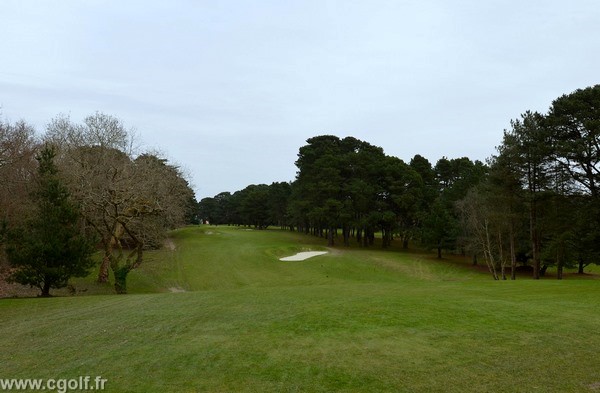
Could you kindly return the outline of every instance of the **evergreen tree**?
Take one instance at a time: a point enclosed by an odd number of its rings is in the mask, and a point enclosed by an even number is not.
[[[502,145],[499,149],[501,159],[507,162],[511,162],[511,169],[523,185],[526,204],[528,207],[531,256],[533,263],[533,279],[540,279],[541,272],[542,234],[543,234],[544,214],[553,180],[552,151],[554,147],[549,130],[545,125],[544,116],[536,112],[527,111],[518,119],[511,122],[512,130],[505,131]]]
[[[60,178],[54,160],[56,154],[53,148],[45,146],[36,158],[39,164],[36,189],[32,196],[36,205],[35,213],[23,226],[10,231],[7,250],[10,263],[16,269],[11,277],[12,281],[39,288],[43,297],[50,297],[50,288],[64,288],[71,277],[82,277],[88,274],[89,269],[94,265],[90,257],[94,249],[92,240],[83,234],[80,224],[80,214],[75,205],[71,202],[69,193]]]

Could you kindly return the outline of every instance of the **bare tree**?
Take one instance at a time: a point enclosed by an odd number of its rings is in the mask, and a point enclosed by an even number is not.
[[[46,131],[44,138],[57,146],[66,147],[96,146],[105,149],[116,149],[130,156],[135,154],[137,139],[133,129],[127,130],[122,121],[116,117],[98,112],[84,118],[83,124],[73,123],[68,115],[60,114],[47,124]]]
[[[490,211],[482,197],[475,189],[468,192],[467,196],[458,202],[456,206],[460,214],[462,224],[470,235],[471,248],[476,252],[482,253],[487,266],[494,280],[499,280],[497,267],[499,259],[498,246],[494,238],[494,234],[499,232],[495,231],[490,215]],[[504,271],[504,265],[501,270]]]
[[[30,197],[32,184],[31,180],[35,173],[36,169],[35,153],[38,146],[33,127],[22,120],[13,124],[6,122],[0,122],[0,268],[5,265],[6,259],[3,243],[4,233],[6,228],[18,225],[24,221],[32,210],[32,204]]]
[[[147,153],[134,158],[134,138],[132,132],[125,129],[121,121],[109,115],[97,113],[86,118],[83,124],[79,125],[62,116],[49,123],[47,137],[63,146],[62,162],[66,169],[72,194],[80,202],[87,225],[99,235],[103,247],[104,257],[98,275],[98,281],[107,283],[109,267],[115,275],[115,290],[119,293],[126,293],[126,280],[128,273],[142,263],[144,249],[161,245],[167,230],[182,224],[185,213],[185,205],[193,193],[177,168],[169,165],[166,160]]]
[[[14,124],[0,121],[0,220],[18,219],[24,212],[24,205],[30,190],[30,181],[35,171],[36,166],[35,155],[38,145],[33,127],[22,120]]]

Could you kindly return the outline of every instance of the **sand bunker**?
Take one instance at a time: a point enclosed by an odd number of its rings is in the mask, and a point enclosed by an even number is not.
[[[312,257],[320,255],[327,254],[327,251],[312,251],[310,252],[301,252],[292,256],[281,258],[280,257],[280,261],[302,261]]]

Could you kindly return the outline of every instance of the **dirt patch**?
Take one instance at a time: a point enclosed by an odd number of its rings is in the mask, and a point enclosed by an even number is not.
[[[591,391],[600,391],[600,382],[594,382],[596,383],[589,384],[588,387]]]
[[[186,292],[186,290],[182,288],[178,287],[172,287],[168,288],[171,293],[181,293]]]
[[[167,238],[164,242],[163,246],[167,249],[172,251],[176,250],[176,246],[174,242],[171,238]]]

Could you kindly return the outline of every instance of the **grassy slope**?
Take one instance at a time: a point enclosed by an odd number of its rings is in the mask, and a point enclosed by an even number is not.
[[[595,333],[600,325],[600,288],[597,280],[495,282],[458,264],[439,263],[417,254],[354,249],[337,249],[327,255],[300,262],[279,262],[276,258],[307,249],[325,249],[317,239],[279,231],[258,232],[223,228],[189,228],[173,233],[178,250],[154,252],[130,281],[131,292],[149,292],[145,294],[122,296],[83,296],[47,299],[7,299],[0,301],[0,378],[70,378],[82,375],[101,375],[109,380],[108,391],[126,392],[261,391],[316,391],[531,392],[593,391],[600,381],[595,365],[599,359],[600,337]],[[166,291],[171,287],[187,289],[187,293],[148,293]],[[102,289],[90,287],[90,292],[102,293]],[[77,287],[91,285],[82,280]]]

